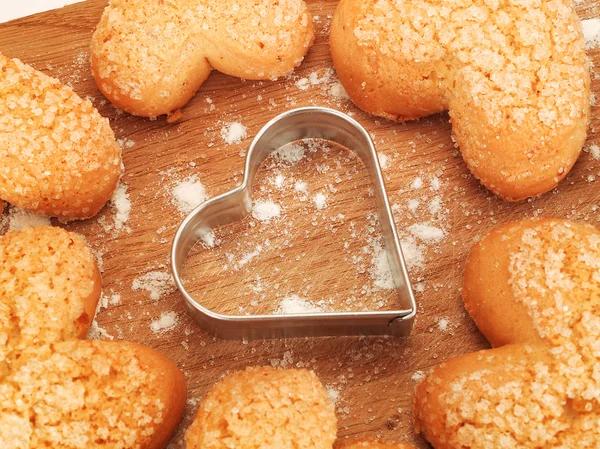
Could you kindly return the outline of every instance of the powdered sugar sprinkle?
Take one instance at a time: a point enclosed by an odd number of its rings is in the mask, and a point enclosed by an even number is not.
[[[221,136],[224,141],[228,144],[236,144],[241,142],[247,135],[247,130],[245,126],[238,122],[233,122],[225,125],[221,130]]]
[[[192,175],[176,185],[172,191],[173,203],[183,215],[189,213],[199,205],[206,201],[208,198],[204,187],[196,175]]]
[[[256,219],[262,222],[268,222],[273,219],[280,216],[281,210],[280,206],[273,202],[269,201],[261,201],[253,204],[252,212],[252,216]]]
[[[172,330],[176,327],[178,321],[178,317],[177,313],[173,311],[167,312],[162,312],[159,318],[152,321],[150,326],[151,330],[155,333],[163,333]]]

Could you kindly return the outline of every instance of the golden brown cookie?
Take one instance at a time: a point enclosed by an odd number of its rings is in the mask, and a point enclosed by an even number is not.
[[[301,63],[313,40],[314,34],[311,16],[303,0],[290,0],[282,2],[272,0],[242,1],[236,3],[201,0],[181,0],[176,2],[157,0],[111,0],[92,38],[92,68],[97,85],[107,98],[116,106],[135,115],[154,117],[176,111],[189,101],[214,68],[229,75],[252,80],[276,79],[289,73]]]
[[[101,278],[95,259],[89,248],[80,236],[56,227],[37,227],[10,232],[0,238],[0,362],[19,354],[28,347],[76,338],[84,338],[92,321],[101,292]]]
[[[361,439],[359,440],[347,440],[342,443],[337,443],[334,447],[334,449],[414,449],[413,447],[407,444],[400,443],[386,442],[381,441],[373,439]]]
[[[77,340],[87,334],[100,294],[100,278],[95,260],[81,237],[60,228],[36,227],[7,233],[0,238],[0,439],[2,448],[23,449],[59,448],[64,449],[119,448],[159,449],[165,446],[182,416],[186,399],[185,378],[179,369],[165,357],[149,348],[132,343]]]
[[[500,226],[475,246],[468,258],[463,289],[465,305],[480,329],[496,348],[462,356],[439,365],[417,388],[415,403],[415,424],[436,449],[519,447],[524,448],[600,448],[600,378],[598,374],[600,367],[600,231],[592,226],[560,220],[525,220]]]
[[[325,389],[313,371],[292,369],[284,370],[268,367],[257,367],[230,374],[214,386],[202,403],[192,424],[186,432],[187,449],[221,449],[231,448],[242,449],[267,448],[290,449],[331,449],[336,436],[336,428],[337,422],[333,406],[328,399]]]
[[[13,449],[62,448],[67,449],[126,448],[163,449],[182,416],[186,398],[185,379],[177,367],[164,356],[146,347],[134,343],[73,340],[45,345],[21,356],[11,374],[0,383],[0,434],[6,447]]]
[[[491,0],[441,2],[434,0],[341,0],[331,24],[331,52],[339,78],[354,103],[366,112],[395,120],[415,119],[448,109],[457,143],[470,170],[490,190],[505,199],[514,201],[541,194],[555,187],[573,166],[583,147],[590,115],[590,81],[581,26],[570,0],[541,1]]]
[[[0,158],[2,165],[0,172],[0,198],[13,205],[42,215],[58,217],[63,220],[85,219],[96,215],[112,195],[121,174],[121,151],[107,120],[100,116],[89,100],[83,100],[68,87],[16,59],[10,59],[0,54]]]

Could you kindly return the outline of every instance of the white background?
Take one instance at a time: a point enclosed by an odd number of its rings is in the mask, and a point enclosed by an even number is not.
[[[69,4],[81,2],[85,0],[0,0],[0,23],[41,12],[62,7]]]

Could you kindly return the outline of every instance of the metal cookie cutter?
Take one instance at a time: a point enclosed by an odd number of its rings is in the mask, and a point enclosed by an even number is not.
[[[375,147],[367,132],[359,123],[343,113],[331,109],[318,107],[306,107],[292,110],[275,117],[260,130],[252,142],[246,157],[243,183],[233,190],[207,201],[196,208],[184,219],[174,238],[171,255],[172,270],[177,287],[183,295],[188,309],[198,324],[219,337],[241,339],[347,335],[383,335],[406,336],[410,333],[416,312],[416,305],[394,223]],[[243,316],[218,314],[204,307],[187,292],[181,277],[181,272],[185,260],[194,244],[213,229],[242,219],[252,211],[252,189],[255,176],[262,162],[274,151],[288,143],[309,138],[323,139],[340,144],[358,155],[368,170],[373,183],[387,256],[400,306],[399,310],[383,311],[314,313],[277,315],[253,315]]]

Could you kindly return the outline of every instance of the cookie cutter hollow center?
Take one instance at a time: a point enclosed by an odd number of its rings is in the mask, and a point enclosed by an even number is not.
[[[268,122],[258,133],[251,144],[246,157],[243,182],[239,187],[209,200],[195,208],[182,222],[174,238],[171,254],[171,263],[174,280],[185,301],[190,314],[201,327],[222,338],[233,339],[248,339],[346,335],[380,335],[409,336],[416,312],[416,304],[401,249],[375,147],[368,133],[357,121],[336,110],[319,107],[304,107],[283,113]],[[305,139],[320,139],[340,144],[360,157],[372,181],[385,248],[399,305],[398,310],[351,312],[327,312],[279,315],[228,315],[217,313],[203,306],[187,292],[182,277],[182,269],[189,252],[196,243],[214,229],[244,219],[252,210],[252,192],[255,176],[263,161],[272,153],[286,144]]]

